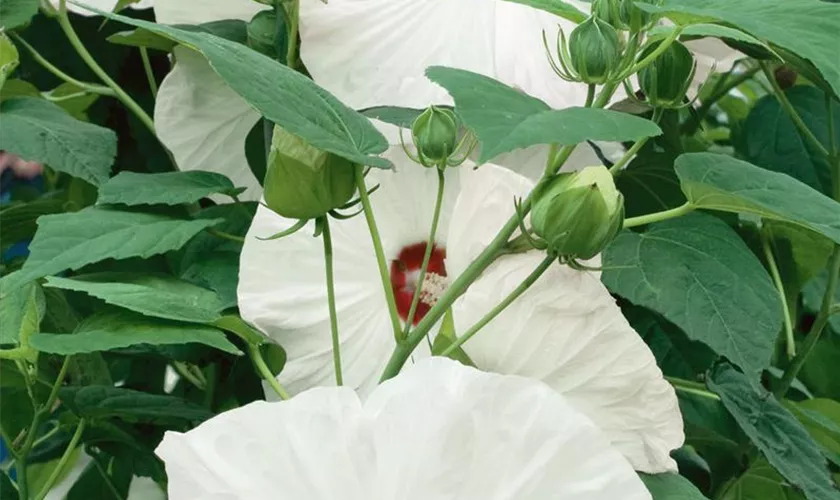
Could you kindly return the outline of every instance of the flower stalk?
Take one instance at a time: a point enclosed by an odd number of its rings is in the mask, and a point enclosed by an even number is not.
[[[332,348],[336,385],[340,386],[343,385],[343,381],[341,359],[341,350],[336,307],[333,253],[333,248],[328,217],[324,216],[319,221],[321,227],[324,251],[325,269],[328,302],[330,321],[330,325]]]

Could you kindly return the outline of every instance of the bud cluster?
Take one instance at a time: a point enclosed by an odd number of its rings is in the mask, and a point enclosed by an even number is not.
[[[458,137],[459,127],[455,114],[448,109],[432,105],[415,119],[411,127],[412,139],[416,149],[417,155],[415,156],[406,149],[406,153],[414,161],[426,167],[444,168],[448,166],[456,166],[463,163],[474,147],[476,142],[468,133],[459,141]],[[465,152],[459,154],[468,138],[471,141]]]

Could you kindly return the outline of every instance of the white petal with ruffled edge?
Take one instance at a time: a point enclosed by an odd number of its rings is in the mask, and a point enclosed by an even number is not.
[[[112,12],[118,3],[118,0],[82,0],[81,3],[100,10],[108,12]],[[99,14],[80,6],[70,3],[66,3],[68,11],[85,16],[98,16]],[[147,9],[154,6],[156,0],[140,0],[130,4],[126,7],[134,9]],[[60,3],[58,0],[51,0],[50,3],[57,9]]]
[[[257,402],[216,417],[185,434],[168,432],[157,451],[166,464],[171,500],[220,498],[257,500],[275,498],[279,490],[288,500],[441,500],[445,499],[542,500],[553,498],[568,500],[650,500],[649,493],[626,461],[610,445],[600,430],[555,392],[538,381],[481,372],[444,358],[425,359],[376,389],[365,404],[348,388],[318,388],[280,403]]]
[[[245,139],[259,119],[259,115],[216,74],[202,55],[185,47],[176,47],[174,52],[176,61],[174,68],[165,78],[160,87],[155,104],[154,119],[158,137],[172,153],[180,170],[205,170],[227,175],[237,187],[246,187],[247,191],[242,194],[242,199],[253,200],[258,199],[262,190],[258,181],[249,168],[245,154]],[[216,201],[230,201],[228,197],[216,196]]]
[[[197,24],[228,19],[237,19],[247,21],[259,11],[269,8],[252,0],[154,0],[154,8],[157,22],[163,24]]]
[[[322,240],[314,238],[312,225],[288,237],[271,241],[259,240],[289,228],[295,221],[282,218],[261,205],[247,234],[241,257],[238,294],[240,312],[245,319],[279,342],[287,352],[288,361],[279,379],[293,394],[317,386],[334,384],[331,341],[325,279]],[[330,220],[334,250],[336,299],[344,379],[345,383],[366,393],[373,389],[394,347],[394,337],[369,232],[364,217],[360,215],[347,220]],[[394,162],[397,172],[371,169],[367,179],[368,188],[380,185],[371,200],[387,263],[396,259],[403,247],[427,241],[437,186],[437,172],[412,163],[398,146],[390,149],[384,156]],[[446,191],[437,241],[444,245],[459,180],[457,172],[447,175]]]
[[[541,279],[474,337],[464,344],[464,349],[480,368],[502,373],[515,374],[540,379],[567,397],[571,403],[597,424],[638,470],[652,473],[675,470],[677,466],[668,453],[682,445],[684,438],[681,415],[673,388],[665,381],[650,350],[627,322],[596,273],[579,272],[557,264],[544,274]],[[473,173],[465,173],[462,183],[470,188],[462,191],[455,206],[447,265],[453,274],[458,274],[476,256],[513,212],[512,199],[526,195],[532,184],[527,180],[507,170],[488,165]],[[520,284],[545,256],[540,251],[501,257],[474,283],[453,307],[457,332],[463,332],[476,322]],[[590,265],[599,265],[596,259]]]

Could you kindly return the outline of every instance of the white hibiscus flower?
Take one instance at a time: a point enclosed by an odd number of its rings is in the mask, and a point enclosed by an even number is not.
[[[656,365],[653,355],[623,316],[596,273],[581,273],[556,264],[531,288],[463,347],[480,368],[541,379],[566,396],[571,403],[598,424],[639,471],[658,472],[675,468],[668,452],[683,444],[682,424],[675,394]],[[289,359],[279,379],[293,393],[334,382],[322,245],[309,228],[277,241],[258,240],[281,231],[294,224],[261,206],[248,233],[241,258],[238,296],[241,315],[285,347]],[[335,250],[335,282],[344,382],[366,394],[373,390],[394,348],[393,332],[368,229],[362,216],[331,223]],[[423,284],[423,301],[415,322],[488,243],[514,211],[513,198],[525,196],[533,185],[529,179],[489,163],[476,170],[468,163],[446,172],[446,188],[433,256]],[[381,186],[371,197],[401,317],[407,317],[429,231],[437,188],[437,172],[412,163],[398,145],[384,155],[396,164],[396,171],[371,170],[367,183]],[[483,274],[452,307],[457,332],[464,332],[516,287],[545,256],[535,251],[501,258]],[[428,355],[424,342],[414,356]]]
[[[81,0],[81,3],[100,10],[110,12],[117,6],[119,0]],[[67,2],[66,4],[68,11],[85,16],[97,16],[98,14],[87,9]],[[155,0],[139,0],[128,4],[128,7],[135,9],[145,9],[153,7]],[[50,3],[57,9],[60,4],[59,0],[50,0]]]
[[[316,388],[284,402],[257,402],[222,414],[186,433],[167,432],[157,452],[165,462],[169,480],[169,495],[172,500],[221,498],[257,500],[281,497],[290,500],[431,500],[454,499],[523,500],[650,500],[650,494],[622,456],[614,450],[600,430],[561,396],[538,382],[524,378],[484,373],[441,358],[424,361],[382,385],[362,401],[350,388]]]

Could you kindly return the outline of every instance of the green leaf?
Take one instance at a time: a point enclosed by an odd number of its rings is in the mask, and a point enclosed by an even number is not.
[[[0,472],[0,498],[18,498],[18,491],[14,484],[9,477],[6,472]]]
[[[19,55],[15,46],[4,32],[0,32],[0,88],[2,88],[8,75],[12,73],[18,65],[19,61]]]
[[[39,331],[41,321],[45,313],[45,301],[44,294],[40,286],[35,282],[28,282],[23,286],[8,292],[4,285],[16,278],[12,275],[19,274],[19,271],[0,280],[0,317],[0,344],[8,344],[17,345]]]
[[[700,23],[689,25],[682,30],[680,36],[689,38],[694,37],[711,37],[734,40],[762,46],[768,48],[763,42],[752,36],[740,30],[721,25]],[[658,26],[648,31],[647,40],[667,37],[673,31],[674,27],[670,26]]]
[[[47,94],[49,98],[58,100],[56,103],[70,115],[79,120],[88,121],[86,110],[101,96],[90,93],[72,83],[63,83],[51,91]]]
[[[785,407],[791,411],[800,421],[823,451],[824,456],[836,466],[840,466],[840,403],[830,399],[811,399],[799,402],[785,401]]]
[[[743,127],[743,133],[735,145],[745,160],[769,170],[786,174],[827,195],[831,192],[830,166],[822,154],[814,150],[802,137],[799,131],[780,104],[778,98],[772,94],[764,97],[757,102],[751,111]],[[830,148],[828,117],[825,101],[825,93],[813,86],[800,85],[786,91],[787,97],[808,128],[826,148]],[[840,103],[835,102],[833,117],[835,124],[835,139],[840,144]]]
[[[266,173],[266,132],[265,127],[267,122],[261,118],[256,123],[246,137],[245,144],[245,154],[248,165],[251,171],[262,187],[264,180]]]
[[[388,148],[387,141],[365,117],[351,109],[305,76],[245,46],[208,33],[203,33],[157,24],[91,9],[101,15],[149,30],[200,51],[208,60],[213,68],[228,85],[266,118],[316,147],[362,164],[380,168],[390,168],[390,161],[375,156]]]
[[[640,477],[650,492],[654,500],[708,500],[692,483],[682,476],[673,473],[653,474],[638,473]]]
[[[421,109],[390,106],[380,106],[365,109],[360,111],[365,116],[404,128],[411,128],[413,122],[425,111]]]
[[[679,157],[676,162],[676,171],[687,199],[699,208],[739,213],[752,213],[768,219],[784,221],[815,231],[840,244],[840,204],[787,175],[771,172],[746,162],[725,155],[710,153],[688,153]]]
[[[801,500],[805,499],[796,489],[785,481],[765,459],[759,459],[754,462],[746,472],[725,486],[724,493],[719,500]]]
[[[803,304],[807,310],[815,313],[820,310],[828,283],[828,270],[824,270],[821,274],[807,283],[803,290]],[[835,314],[829,317],[829,324],[834,332],[840,334],[840,314]],[[833,303],[840,303],[840,286],[835,291]]]
[[[582,12],[572,5],[561,0],[506,0],[511,2],[529,6],[533,8],[545,11],[561,17],[576,23],[579,23],[587,19],[588,15]]]
[[[440,355],[457,340],[453,314],[450,308],[445,315],[439,332],[436,336],[431,350],[433,355]],[[461,347],[457,347],[447,357],[455,360],[467,366],[475,367],[475,364],[468,355]]]
[[[105,351],[144,344],[153,345],[177,345],[194,343],[207,345],[232,354],[242,354],[228,339],[221,330],[205,325],[193,324],[148,317],[132,313],[120,311],[92,316],[83,321],[73,334],[63,334],[41,333],[32,336],[31,341],[32,346],[39,351],[65,355]]]
[[[173,40],[162,35],[144,28],[138,28],[133,30],[118,32],[107,37],[108,41],[117,44],[158,50],[169,52],[177,45],[177,41]],[[196,25],[180,24],[173,25],[181,30],[208,33],[244,45],[247,41],[247,23],[241,20],[233,19],[227,19],[204,23]]]
[[[238,336],[247,343],[253,345],[260,345],[273,342],[272,340],[250,325],[239,316],[235,315],[226,315],[214,321],[213,326],[232,332]]]
[[[634,217],[665,210],[679,206],[685,203],[685,197],[680,189],[680,185],[674,170],[674,158],[670,153],[643,151],[632,160],[626,169],[622,170],[616,178],[616,185],[625,198],[625,211],[627,217]]]
[[[455,100],[457,113],[466,125],[474,131],[482,145],[479,162],[483,163],[503,153],[540,144],[552,144],[569,145],[587,141],[633,141],[646,137],[656,136],[662,133],[657,124],[642,118],[609,110],[589,108],[568,108],[560,110],[553,110],[541,100],[531,97],[490,78],[469,71],[432,65],[426,72],[428,78],[444,87]]]
[[[19,27],[29,22],[30,19],[38,13],[39,4],[39,0],[0,0],[0,28],[11,30]]]
[[[218,219],[202,220],[185,220],[145,213],[127,212],[91,207],[78,212],[43,216],[38,221],[38,231],[30,246],[30,255],[22,269],[24,277],[28,280],[54,274],[69,269],[78,269],[88,264],[111,258],[122,259],[133,257],[148,257],[180,248],[199,232],[220,222]]]
[[[45,286],[87,293],[108,303],[149,316],[186,322],[207,323],[212,322],[219,318],[222,307],[217,295],[213,292],[167,275],[120,273],[99,273],[81,276],[76,276],[71,279],[56,277],[48,277]]]
[[[826,462],[817,445],[799,421],[779,403],[775,396],[761,388],[757,391],[747,378],[730,365],[724,363],[717,366],[708,374],[707,386],[721,397],[723,404],[736,420],[742,429],[763,454],[770,464],[789,482],[803,491],[809,500],[828,500],[840,498],[840,492],[834,484],[828,470]]]
[[[97,204],[149,205],[156,204],[174,205],[196,202],[211,194],[234,194],[237,190],[230,179],[219,173],[200,171],[186,171],[144,174],[126,171],[120,173],[103,184],[100,188]]]
[[[150,422],[193,421],[202,421],[212,417],[212,413],[201,407],[176,397],[150,394],[128,389],[106,386],[86,386],[84,387],[66,387],[59,390],[59,397],[75,414],[82,418],[97,419],[116,417],[129,421]]]
[[[821,235],[805,228],[789,223],[777,221],[763,221],[763,227],[772,240],[774,254],[785,286],[785,290],[791,301],[795,301],[805,285],[821,272],[827,263],[833,250],[834,246],[832,242]],[[806,305],[808,299],[806,290]]]
[[[835,93],[840,94],[840,54],[837,50],[837,28],[840,24],[840,4],[816,0],[789,0],[769,3],[765,0],[740,0],[736,2],[729,0],[666,0],[661,6],[639,1],[639,7],[649,11],[694,15],[718,20],[735,26],[760,39],[789,50],[811,61],[834,89]]]
[[[116,134],[109,129],[77,120],[66,113],[61,107],[42,99],[22,97],[2,101],[0,108],[3,118],[0,122],[0,149],[13,153],[27,160],[43,163],[54,169],[82,179],[94,185],[98,185],[107,180],[117,152]]]
[[[746,371],[753,383],[757,383],[760,372],[769,365],[776,337],[781,327],[782,318],[779,297],[767,273],[755,256],[732,229],[715,217],[700,213],[652,225],[643,234],[624,230],[604,251],[602,282],[613,292],[626,298],[635,304],[654,310],[681,328],[690,339],[704,343]]]

